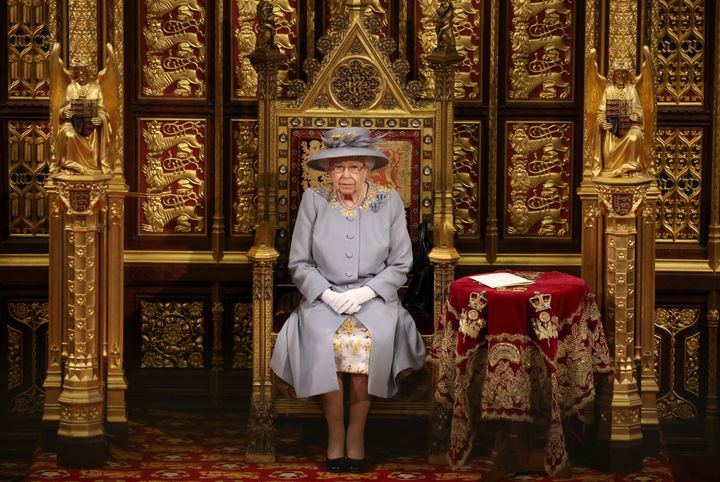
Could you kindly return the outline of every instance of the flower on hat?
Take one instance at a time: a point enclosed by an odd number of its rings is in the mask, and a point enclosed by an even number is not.
[[[333,148],[347,147],[354,148],[369,148],[374,147],[380,139],[370,135],[369,131],[363,129],[359,130],[348,130],[343,132],[331,131],[323,133],[322,138],[323,147],[330,149]]]

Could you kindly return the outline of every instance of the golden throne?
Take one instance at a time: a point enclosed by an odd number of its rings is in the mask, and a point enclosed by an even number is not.
[[[253,269],[253,380],[247,461],[270,462],[274,460],[274,418],[278,415],[322,416],[321,402],[311,399],[296,399],[291,387],[275,377],[268,366],[276,334],[297,302],[299,296],[288,277],[286,267],[292,228],[304,188],[329,181],[325,173],[308,169],[303,161],[319,147],[322,131],[336,127],[355,126],[372,129],[384,137],[380,146],[391,160],[389,165],[370,174],[371,181],[398,189],[405,205],[410,237],[417,244],[419,223],[431,220],[435,226],[452,226],[451,197],[452,74],[457,54],[440,53],[436,60],[436,99],[419,100],[422,84],[417,81],[405,82],[410,65],[405,59],[389,60],[396,46],[392,39],[380,37],[373,18],[364,16],[363,1],[348,1],[349,18],[334,21],[327,35],[319,39],[317,48],[324,56],[321,62],[314,59],[305,62],[307,81],[297,80],[290,82],[294,99],[277,99],[277,70],[285,58],[271,45],[256,50],[250,57],[258,73],[259,147],[257,228],[254,245],[248,253]],[[370,416],[418,416],[435,419],[430,428],[437,432],[444,425],[433,402],[435,372],[428,366],[403,381],[399,393],[391,399],[373,400]],[[457,258],[448,232],[436,229],[449,256],[435,257],[434,313],[413,314],[428,347],[435,329],[435,324]],[[431,436],[431,457],[444,458],[443,435]]]

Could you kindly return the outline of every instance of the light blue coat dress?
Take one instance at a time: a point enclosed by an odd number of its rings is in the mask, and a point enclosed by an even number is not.
[[[284,324],[277,338],[270,365],[278,376],[293,386],[298,397],[302,398],[338,390],[333,346],[334,333],[348,315],[338,314],[318,297],[328,288],[340,292],[366,285],[379,295],[365,303],[354,316],[370,331],[372,342],[368,378],[368,390],[371,395],[387,398],[397,393],[396,376],[405,369],[421,369],[425,359],[425,346],[410,314],[401,306],[397,291],[406,280],[413,258],[402,201],[396,191],[370,183],[365,201],[355,209],[346,209],[336,196],[322,189],[306,189],[301,201],[292,238],[288,266],[291,276],[303,299]]]

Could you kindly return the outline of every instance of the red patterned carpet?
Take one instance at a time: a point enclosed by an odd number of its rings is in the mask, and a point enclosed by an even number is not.
[[[472,454],[462,471],[427,465],[423,454],[426,449],[426,422],[373,420],[368,428],[368,455],[373,463],[371,471],[364,474],[334,474],[325,471],[322,464],[324,428],[322,420],[280,420],[276,439],[277,463],[265,465],[244,463],[244,432],[246,420],[245,414],[205,414],[151,410],[131,414],[129,429],[129,449],[112,447],[108,462],[105,467],[94,469],[69,469],[56,466],[55,454],[37,453],[29,469],[28,481],[120,482],[141,481],[147,482],[184,481],[325,481],[356,480],[379,481],[467,481],[480,480],[482,471],[488,464],[487,453]],[[607,474],[576,466],[572,470],[570,481],[602,481],[665,482],[674,480],[667,457],[656,458],[646,458],[642,473],[624,474]],[[553,479],[539,475],[517,475],[509,480],[549,481]]]

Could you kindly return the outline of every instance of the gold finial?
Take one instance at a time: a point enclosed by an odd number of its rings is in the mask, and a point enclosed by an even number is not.
[[[371,0],[346,0],[346,5],[349,15],[351,21],[356,20],[362,23],[364,17],[364,13],[367,7],[371,4]]]

